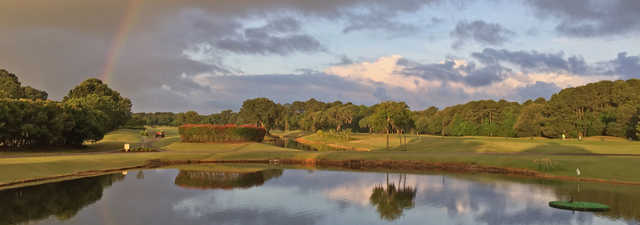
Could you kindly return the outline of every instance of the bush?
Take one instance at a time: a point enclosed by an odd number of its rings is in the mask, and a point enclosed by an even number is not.
[[[232,124],[224,125],[198,124],[188,124],[180,127],[179,129],[179,133],[183,142],[201,143],[210,142],[241,142],[248,141],[261,142],[264,138],[266,131],[265,129],[250,125],[236,125]]]

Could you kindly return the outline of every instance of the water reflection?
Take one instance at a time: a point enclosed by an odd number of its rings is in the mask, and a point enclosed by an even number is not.
[[[113,174],[67,181],[0,191],[0,224],[21,224],[45,219],[51,216],[55,216],[59,220],[67,220],[73,217],[83,208],[101,199],[103,193],[103,189],[124,178],[123,174]]]
[[[122,174],[109,177],[91,178],[0,192],[0,224],[154,224],[158,225],[181,224],[297,224],[451,224],[494,224],[499,225],[522,224],[638,224],[639,209],[635,207],[640,200],[640,192],[637,187],[600,184],[582,184],[578,192],[576,183],[481,175],[424,175],[389,173],[260,168],[252,165],[239,168],[212,166],[136,171],[123,180]],[[613,210],[603,213],[573,212],[548,208],[548,201],[568,198],[570,193],[579,201],[592,201],[610,205]]]
[[[373,189],[370,199],[371,204],[376,207],[376,209],[382,219],[389,220],[394,220],[402,216],[404,210],[414,208],[414,199],[416,195],[416,188],[406,185],[406,174],[402,174],[398,175],[399,178],[397,186],[393,181],[389,182],[389,175],[387,174],[386,184],[376,185]]]
[[[225,189],[244,188],[248,188],[262,185],[269,179],[281,176],[284,170],[280,169],[268,169],[266,170],[251,172],[231,172],[209,171],[181,170],[175,179],[175,184],[181,187],[203,189]]]

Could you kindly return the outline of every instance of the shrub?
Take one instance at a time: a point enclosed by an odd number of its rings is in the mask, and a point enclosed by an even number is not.
[[[222,125],[200,124],[187,124],[179,127],[179,133],[183,142],[197,142],[201,143],[208,142],[240,142],[249,141],[260,142],[263,140],[266,133],[265,129],[250,125],[238,125],[232,124]]]

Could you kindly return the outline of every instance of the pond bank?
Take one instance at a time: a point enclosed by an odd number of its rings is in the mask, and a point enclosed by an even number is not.
[[[142,165],[118,168],[99,170],[91,170],[61,175],[22,180],[4,183],[0,183],[0,189],[12,188],[16,187],[33,185],[55,181],[88,177],[136,169],[148,169],[179,165],[200,164],[247,164],[294,165],[318,168],[337,168],[366,171],[383,169],[392,170],[400,170],[412,172],[437,171],[459,173],[477,173],[496,174],[557,180],[627,185],[640,185],[640,182],[630,181],[609,180],[605,179],[564,176],[552,175],[528,169],[509,168],[490,166],[486,166],[473,163],[465,163],[453,162],[449,163],[431,162],[408,160],[337,160],[315,159],[265,159],[263,160],[150,160]]]

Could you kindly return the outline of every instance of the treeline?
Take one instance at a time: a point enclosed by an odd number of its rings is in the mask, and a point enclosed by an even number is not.
[[[199,143],[216,142],[243,142],[248,141],[259,142],[263,141],[266,131],[265,129],[254,126],[249,126],[243,125],[239,126],[235,125],[222,125],[200,124],[190,124],[186,125],[179,126],[179,133],[183,142]]]
[[[193,111],[182,113],[135,113],[129,124],[146,125],[165,125],[176,126],[184,124],[254,124],[269,129],[293,130],[298,129],[310,131],[327,130],[348,130],[356,132],[395,133],[414,133],[453,136],[481,136],[526,137],[534,136],[556,138],[564,135],[568,137],[605,136],[612,136],[637,139],[640,134],[640,80],[633,79],[625,81],[603,81],[583,86],[565,89],[555,94],[548,100],[541,98],[520,103],[502,100],[498,101],[488,100],[474,101],[441,109],[434,107],[419,111],[410,111],[408,106],[403,102],[386,101],[372,106],[356,105],[339,101],[327,103],[313,99],[284,104],[278,104],[266,98],[258,98],[245,101],[239,112],[228,110],[209,115],[201,115]]]
[[[102,139],[106,133],[122,126],[125,122],[130,120],[131,114],[131,103],[128,99],[121,97],[119,93],[111,89],[99,79],[90,79],[77,86],[60,102],[48,100],[46,92],[27,87],[22,87],[16,76],[0,69],[0,148],[7,148],[12,149],[37,146],[44,146],[81,145],[87,141],[97,141]]]

